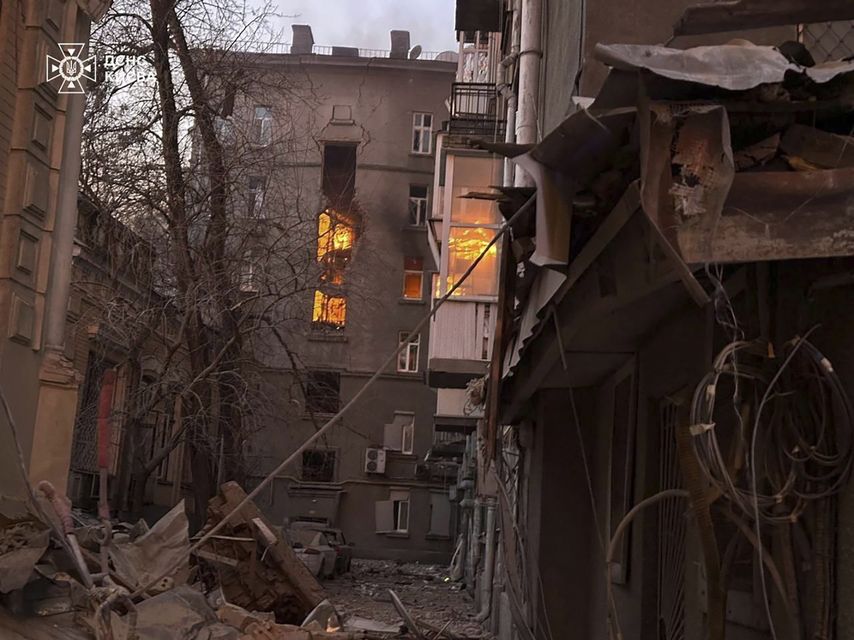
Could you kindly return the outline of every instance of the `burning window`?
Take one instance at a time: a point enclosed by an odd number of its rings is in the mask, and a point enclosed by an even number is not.
[[[347,261],[350,257],[355,238],[355,231],[352,225],[343,219],[341,215],[332,210],[328,209],[318,216],[318,243],[317,256],[318,260]]]
[[[356,158],[357,146],[353,144],[325,144],[323,150],[322,185],[322,192],[334,206],[346,208],[351,204],[355,194],[356,169],[357,163]]]
[[[314,299],[312,321],[314,327],[319,328],[341,329],[345,326],[346,318],[346,298],[343,296],[329,295],[322,291],[316,289]]]
[[[456,283],[491,241],[495,233],[491,228],[477,227],[451,227],[448,246],[448,290]],[[498,272],[498,245],[494,244],[471,274],[454,293],[454,296],[497,296]]]
[[[403,297],[408,300],[422,300],[423,294],[423,260],[420,258],[404,258],[404,278]]]
[[[336,413],[339,408],[340,386],[340,374],[333,371],[323,371],[311,370],[306,372],[305,393],[305,402],[306,410],[310,412],[332,414]]]
[[[315,449],[303,451],[302,460],[301,478],[303,481],[318,482],[333,482],[335,475],[336,452],[333,450],[324,450]]]

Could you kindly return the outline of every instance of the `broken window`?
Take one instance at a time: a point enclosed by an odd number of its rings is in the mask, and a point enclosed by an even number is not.
[[[408,300],[422,300],[423,294],[423,259],[419,258],[404,258],[404,276],[403,297]]]
[[[451,509],[449,497],[447,492],[431,492],[430,517],[430,522],[429,535],[436,536],[446,537],[450,536],[450,529]]]
[[[421,185],[410,185],[409,192],[409,206],[410,224],[418,226],[424,226],[428,217],[428,187]]]
[[[393,530],[399,532],[408,532],[409,516],[409,510],[410,504],[408,491],[390,491],[390,498],[393,504],[393,518],[394,526]]]
[[[389,450],[396,451],[407,454],[412,454],[414,450],[414,414],[410,412],[396,412],[392,423],[384,425],[384,448]]]
[[[333,414],[338,412],[340,399],[340,373],[332,371],[325,371],[311,370],[306,372],[305,381],[305,404],[307,412]]]
[[[345,217],[333,210],[328,209],[318,215],[318,240],[317,257],[319,261],[333,262],[338,266],[343,267],[350,259],[355,238],[355,231],[353,226]]]
[[[418,368],[420,345],[420,334],[415,336],[407,342],[407,338],[410,332],[399,332],[399,345],[406,343],[406,345],[398,355],[397,368],[398,372],[417,372]]]
[[[322,183],[322,192],[334,206],[347,209],[351,204],[355,194],[356,168],[357,164],[356,155],[358,147],[354,144],[326,144],[323,148]]]
[[[256,106],[254,110],[254,117],[252,131],[252,141],[257,144],[265,146],[269,145],[272,141],[273,134],[272,131],[273,122],[272,115],[272,108],[269,106]]]
[[[432,152],[432,114],[417,112],[413,114],[413,124],[412,153],[428,155]]]
[[[347,302],[345,297],[341,295],[331,295],[316,289],[313,303],[312,324],[313,328],[320,329],[333,329],[338,330],[343,329],[346,323],[346,312]]]
[[[260,215],[263,206],[265,193],[265,186],[266,182],[264,178],[259,176],[251,176],[248,180],[247,196],[248,214],[253,217]]]
[[[303,452],[302,457],[301,479],[304,481],[315,482],[333,482],[335,475],[336,452],[333,450],[311,449]]]

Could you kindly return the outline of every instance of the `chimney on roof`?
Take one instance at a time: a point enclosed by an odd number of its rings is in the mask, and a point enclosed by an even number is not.
[[[293,35],[292,38],[291,53],[298,55],[311,54],[314,43],[313,33],[310,25],[306,25],[292,24],[292,31]]]
[[[391,45],[390,58],[397,59],[407,59],[410,48],[410,35],[409,31],[403,30],[391,30]]]

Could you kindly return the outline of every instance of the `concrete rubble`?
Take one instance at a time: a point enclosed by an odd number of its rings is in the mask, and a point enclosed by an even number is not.
[[[268,522],[252,502],[236,510],[247,494],[235,483],[227,483],[209,503],[207,524],[195,539],[199,539],[233,512],[225,526],[195,550],[190,538],[183,502],[150,528],[119,523],[91,524],[70,530],[45,525],[35,516],[22,520],[0,519],[0,637],[12,640],[309,640],[364,640],[394,638],[448,638],[481,637],[478,625],[464,613],[458,587],[446,581],[438,567],[354,562],[355,572],[332,585],[332,600],[294,553],[279,530]],[[396,612],[391,600],[398,599]]]

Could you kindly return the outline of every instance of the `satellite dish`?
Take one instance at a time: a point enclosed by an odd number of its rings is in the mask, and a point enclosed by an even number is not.
[[[437,57],[437,61],[448,62],[452,62],[456,63],[458,60],[458,53],[453,51],[448,50],[440,53]]]
[[[422,52],[422,47],[419,45],[415,45],[417,46],[413,47],[409,54],[409,59],[414,60],[418,59]]]

